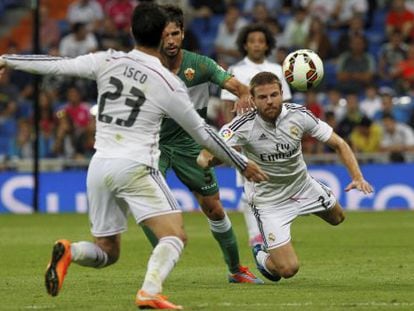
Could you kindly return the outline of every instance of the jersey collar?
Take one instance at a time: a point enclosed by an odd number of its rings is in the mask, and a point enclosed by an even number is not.
[[[160,59],[156,57],[140,51],[136,49],[132,49],[128,54],[129,54],[134,57],[139,57],[137,58],[143,59],[144,58],[146,62],[155,63],[161,65],[161,63]]]
[[[245,56],[244,61],[248,65],[254,67],[259,67],[267,64],[268,62],[266,58],[261,64],[260,62],[260,64],[252,62],[247,56]]]

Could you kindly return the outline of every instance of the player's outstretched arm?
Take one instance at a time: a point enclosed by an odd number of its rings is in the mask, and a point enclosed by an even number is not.
[[[97,59],[104,57],[102,52],[98,53],[84,55],[73,58],[66,58],[47,55],[27,55],[5,54],[0,57],[1,60],[0,65],[0,75],[5,67],[41,75],[62,75],[85,78],[91,79],[95,79],[95,72],[98,65]]]
[[[336,151],[344,165],[345,165],[352,179],[351,183],[345,188],[345,191],[349,191],[352,189],[356,189],[363,192],[364,194],[368,194],[373,192],[373,188],[364,178],[354,154],[349,145],[339,136],[335,133],[334,131],[329,139],[328,138],[327,144]]]

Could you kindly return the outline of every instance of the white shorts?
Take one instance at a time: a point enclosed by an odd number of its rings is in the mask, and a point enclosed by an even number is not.
[[[109,159],[93,157],[88,168],[87,181],[87,191],[89,207],[89,216],[91,228],[91,233],[96,237],[110,236],[123,232],[127,229],[127,219],[129,210],[134,217],[137,223],[152,217],[172,213],[177,213],[181,212],[177,203],[166,183],[161,173],[157,170],[131,160],[123,159]]]
[[[300,191],[293,196],[281,202],[277,202],[273,204],[265,204],[267,206],[251,205],[252,212],[255,216],[266,247],[268,249],[276,248],[286,244],[291,240],[290,225],[297,216],[301,215],[305,215],[328,210],[334,207],[336,203],[336,199],[330,189],[325,185],[312,178]]]

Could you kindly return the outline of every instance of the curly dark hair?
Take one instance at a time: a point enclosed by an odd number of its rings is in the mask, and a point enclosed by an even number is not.
[[[173,5],[167,4],[161,6],[165,11],[167,15],[167,23],[171,23],[169,22],[175,23],[182,31],[184,28],[184,15],[182,10],[180,7]]]
[[[266,56],[270,55],[271,51],[275,48],[276,44],[276,41],[272,33],[268,27],[264,24],[260,23],[253,23],[255,24],[250,24],[242,28],[238,36],[237,40],[237,44],[239,52],[244,56],[246,56],[247,52],[244,47],[247,41],[248,35],[253,32],[261,32],[265,35],[266,41],[268,48],[265,54]]]

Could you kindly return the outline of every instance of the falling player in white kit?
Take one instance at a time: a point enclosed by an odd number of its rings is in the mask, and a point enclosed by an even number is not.
[[[253,76],[260,72],[265,71],[272,72],[278,76],[281,81],[284,101],[289,101],[292,97],[290,89],[288,84],[284,77],[281,65],[267,60],[266,57],[270,55],[276,44],[274,36],[268,27],[263,24],[251,24],[244,27],[240,32],[237,39],[237,43],[239,51],[244,57],[241,61],[231,66],[228,71],[236,78],[243,83],[248,85]],[[253,246],[259,242],[262,242],[260,232],[254,216],[251,212],[246,199],[244,191],[239,202],[238,209],[243,212],[248,232],[250,246]],[[229,123],[235,113],[231,111],[237,98],[236,96],[224,89],[221,93],[221,98],[224,103],[226,119]],[[244,182],[239,173],[236,178],[237,186],[242,187]]]
[[[91,231],[95,241],[71,243],[67,240],[58,240],[53,247],[52,257],[45,274],[46,287],[49,294],[56,296],[61,288],[67,269],[72,261],[83,266],[102,268],[115,263],[119,258],[121,233],[127,229],[127,216],[130,211],[137,223],[143,223],[151,229],[160,241],[151,254],[142,288],[137,292],[136,303],[140,308],[165,309],[182,309],[161,295],[162,284],[175,265],[180,256],[186,240],[181,213],[173,196],[158,169],[159,150],[158,144],[161,121],[166,115],[174,119],[199,143],[205,146],[223,160],[237,168],[249,179],[264,180],[266,176],[257,165],[228,147],[204,122],[195,111],[182,82],[161,65],[159,50],[161,36],[167,21],[165,11],[155,4],[141,4],[134,9],[131,25],[137,47],[128,53],[109,51],[89,54],[72,59],[34,55],[3,55],[0,59],[0,69],[7,67],[39,74],[48,74],[74,76],[96,80],[98,89],[98,105],[95,153],[89,165],[87,179],[87,190]]]
[[[325,143],[336,151],[349,172],[352,180],[345,190],[357,189],[366,194],[373,192],[372,186],[364,179],[354,155],[348,144],[334,132],[328,124],[316,118],[312,113],[302,106],[294,104],[282,104],[281,83],[277,76],[269,72],[263,72],[254,76],[250,83],[250,91],[257,110],[235,118],[232,122],[222,128],[220,132],[229,144],[240,149],[250,158],[256,161],[269,176],[269,181],[259,183],[247,181],[245,187],[247,199],[254,214],[265,245],[258,244],[254,248],[254,254],[259,271],[270,280],[277,281],[282,277],[287,278],[294,276],[299,268],[298,259],[291,242],[290,225],[298,215],[314,214],[333,225],[339,225],[344,219],[343,210],[330,189],[310,176],[303,158],[301,147],[301,138],[307,133]],[[204,167],[215,165],[221,162],[203,150],[198,159],[198,163]]]

